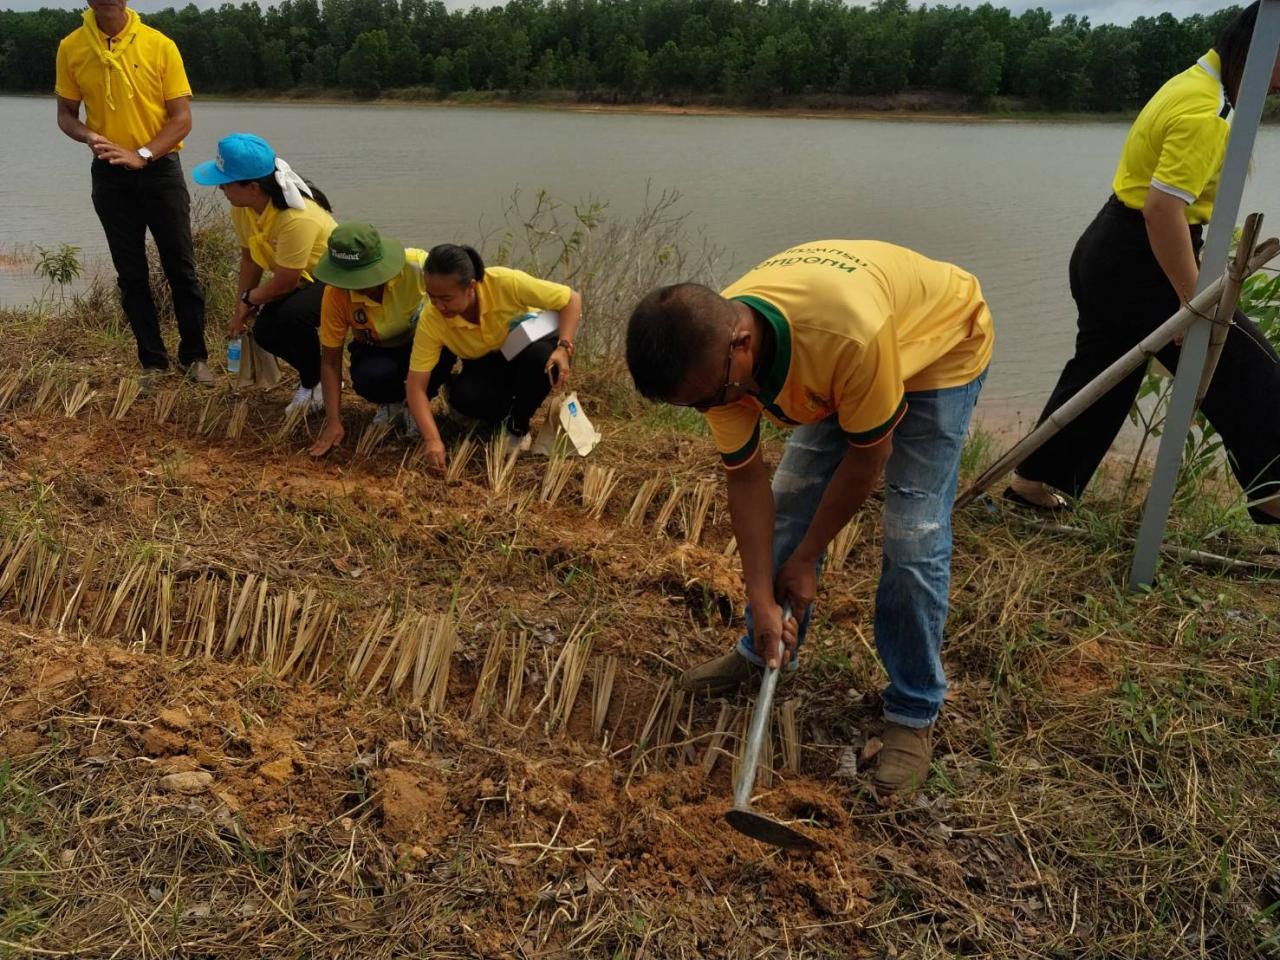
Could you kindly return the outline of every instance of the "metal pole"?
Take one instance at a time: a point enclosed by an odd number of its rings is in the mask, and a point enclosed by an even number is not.
[[[1259,11],[1241,84],[1209,233],[1201,261],[1210,270],[1201,272],[1199,290],[1212,281],[1226,262],[1272,69],[1280,44],[1280,0],[1261,0]],[[1184,442],[1192,424],[1197,391],[1204,372],[1212,324],[1201,319],[1190,327],[1182,345],[1173,392],[1131,568],[1128,588],[1135,591],[1152,583],[1180,467]]]

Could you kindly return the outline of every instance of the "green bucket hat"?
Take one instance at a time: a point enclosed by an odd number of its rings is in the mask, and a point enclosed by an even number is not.
[[[311,273],[321,282],[340,289],[353,290],[371,288],[387,282],[397,276],[403,268],[405,260],[404,246],[398,241],[381,235],[372,225],[360,222],[346,222],[335,227],[328,239],[326,252]]]

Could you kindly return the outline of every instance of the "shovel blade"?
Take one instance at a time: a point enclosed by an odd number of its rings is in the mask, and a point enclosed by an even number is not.
[[[733,828],[745,835],[763,843],[787,849],[809,851],[820,849],[820,845],[802,833],[765,815],[747,809],[733,808],[726,815],[726,819]]]

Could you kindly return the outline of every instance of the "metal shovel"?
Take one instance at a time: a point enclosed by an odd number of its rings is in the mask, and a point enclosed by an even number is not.
[[[760,690],[751,720],[738,782],[735,787],[733,808],[726,813],[726,819],[733,828],[745,835],[764,843],[779,847],[798,850],[814,850],[820,847],[818,843],[791,827],[750,808],[750,800],[755,781],[760,751],[778,680],[779,669],[765,666]],[[792,617],[791,607],[787,604],[782,612],[784,621]]]

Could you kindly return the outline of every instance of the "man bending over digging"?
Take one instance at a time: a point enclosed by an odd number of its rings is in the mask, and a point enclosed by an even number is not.
[[[950,517],[966,430],[991,357],[994,338],[991,318],[977,279],[957,267],[887,243],[862,240],[823,240],[792,247],[758,265],[720,294],[690,282],[663,287],[647,295],[630,315],[626,356],[637,389],[646,397],[704,413],[726,470],[732,524],[741,557],[747,597],[746,632],[732,652],[687,670],[680,684],[690,692],[724,696],[758,679],[763,662],[778,666],[785,648],[788,671],[796,668],[827,546],[865,502],[883,473],[885,481],[882,573],[876,599],[874,638],[890,681],[883,695],[885,729],[873,785],[880,796],[909,793],[924,783],[930,768],[933,726],[947,688],[940,654],[948,605],[952,535]],[[770,485],[759,445],[761,413],[782,427],[794,427]],[[782,604],[789,602],[801,619],[783,622]]]

